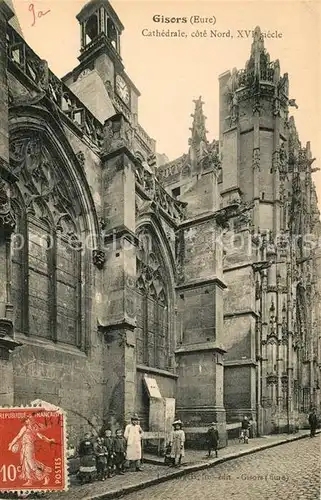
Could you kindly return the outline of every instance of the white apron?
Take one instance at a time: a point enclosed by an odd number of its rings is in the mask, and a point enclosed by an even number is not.
[[[141,441],[143,434],[142,428],[138,425],[128,424],[125,429],[124,436],[127,441],[126,458],[127,460],[132,461],[141,460],[141,456],[142,452],[141,447]]]

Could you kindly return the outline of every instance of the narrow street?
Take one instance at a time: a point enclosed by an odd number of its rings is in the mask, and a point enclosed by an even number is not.
[[[223,500],[320,500],[320,472],[321,444],[320,437],[288,443],[227,462],[206,470],[195,473],[125,496],[126,500]]]

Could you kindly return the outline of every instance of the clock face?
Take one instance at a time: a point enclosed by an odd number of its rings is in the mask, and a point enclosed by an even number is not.
[[[126,83],[120,75],[117,75],[116,78],[116,91],[120,98],[127,104],[129,104],[130,98],[129,89]]]

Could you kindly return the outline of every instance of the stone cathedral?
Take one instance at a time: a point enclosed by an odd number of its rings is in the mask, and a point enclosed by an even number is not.
[[[320,411],[321,228],[313,175],[316,170],[309,143],[302,145],[288,108],[297,104],[290,98],[288,74],[281,75],[279,61],[271,62],[259,28],[255,28],[250,54],[244,70],[228,71],[219,77],[219,138],[208,142],[202,98],[195,100],[191,132],[184,155],[172,161],[157,152],[156,143],[139,123],[138,104],[140,93],[126,72],[120,49],[123,25],[108,0],[92,0],[77,14],[81,34],[78,66],[60,80],[25,42],[10,2],[0,4],[0,351],[1,405],[22,405],[39,398],[67,410],[70,437],[76,441],[88,427],[123,426],[134,412],[138,413],[144,430],[152,434],[166,432],[175,416],[182,419],[189,443],[197,442],[211,421],[217,420],[223,446],[230,430],[245,414],[253,419],[257,434],[290,431],[307,424],[307,413],[313,405]]]

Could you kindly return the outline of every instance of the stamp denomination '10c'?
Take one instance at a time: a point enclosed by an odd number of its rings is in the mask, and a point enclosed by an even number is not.
[[[23,407],[21,408],[0,408],[0,491],[59,491],[68,489],[68,475],[66,461],[66,416],[60,409],[50,411],[40,407]]]

